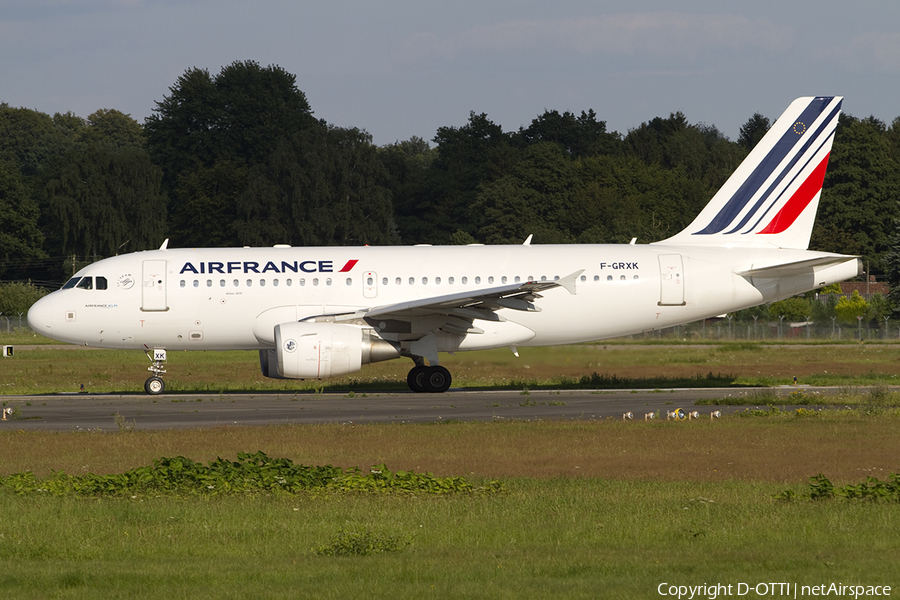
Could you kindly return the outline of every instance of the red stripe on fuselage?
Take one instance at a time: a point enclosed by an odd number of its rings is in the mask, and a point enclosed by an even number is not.
[[[351,259],[338,271],[342,273],[347,272],[353,269],[356,264],[358,263],[358,259]]]
[[[790,227],[822,188],[830,152],[820,163],[773,219],[759,234],[775,234],[782,233]]]

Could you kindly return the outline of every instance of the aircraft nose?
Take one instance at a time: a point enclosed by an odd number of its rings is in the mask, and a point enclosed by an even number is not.
[[[52,311],[53,300],[49,297],[43,297],[31,306],[27,314],[27,320],[32,329],[37,333],[44,335],[50,335],[52,331]]]

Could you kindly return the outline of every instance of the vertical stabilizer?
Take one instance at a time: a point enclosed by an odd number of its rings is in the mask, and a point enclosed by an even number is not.
[[[657,244],[700,246],[769,247],[807,249],[842,103],[842,97],[801,97],[792,103],[693,222],[685,230]]]

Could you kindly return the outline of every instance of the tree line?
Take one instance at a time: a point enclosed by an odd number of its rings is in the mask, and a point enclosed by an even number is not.
[[[535,243],[612,243],[659,240],[682,229],[691,221],[772,124],[759,113],[750,116],[733,142],[713,126],[689,122],[681,112],[653,118],[624,133],[610,132],[592,109],[577,113],[548,110],[516,131],[505,131],[484,113],[472,112],[463,125],[441,127],[431,142],[417,137],[378,147],[364,128],[336,126],[317,118],[294,76],[280,67],[240,60],[215,73],[193,67],[180,76],[143,124],[114,109],[101,109],[84,119],[71,113],[50,115],[0,103],[0,281],[32,281],[54,288],[84,263],[115,254],[154,248],[170,237],[170,246],[310,245],[519,243],[533,233]],[[900,275],[900,256],[892,260],[900,183],[900,117],[888,125],[878,119],[841,116],[810,248],[864,256],[871,273]]]

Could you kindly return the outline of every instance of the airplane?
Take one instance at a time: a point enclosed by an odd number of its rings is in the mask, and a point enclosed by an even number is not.
[[[144,390],[151,395],[164,392],[166,350],[257,350],[262,374],[272,378],[321,379],[357,372],[366,364],[407,356],[414,362],[406,381],[412,391],[439,393],[451,388],[451,373],[439,363],[441,353],[504,347],[512,348],[589,342],[666,328],[777,300],[861,275],[863,265],[857,256],[807,251],[843,97],[818,96],[795,99],[686,230],[651,244],[550,245],[504,245],[361,247],[168,248],[168,239],[159,249],[106,258],[81,269],[61,288],[36,302],[28,312],[28,322],[36,332],[61,341],[97,347],[145,350],[151,363]]]

